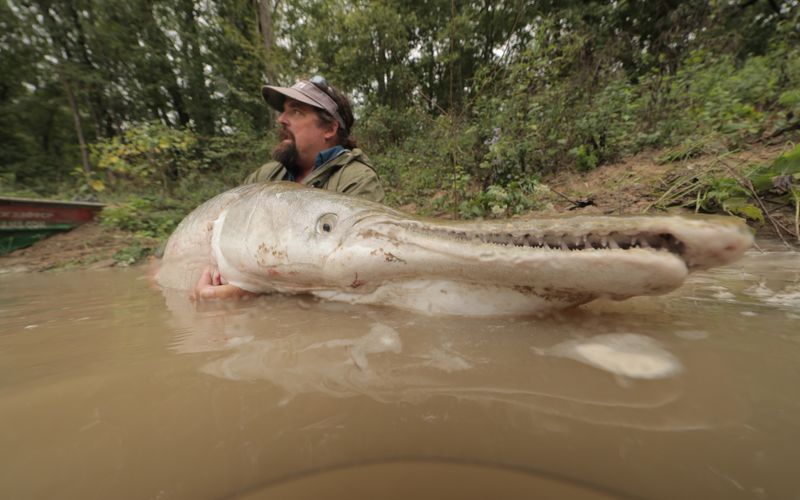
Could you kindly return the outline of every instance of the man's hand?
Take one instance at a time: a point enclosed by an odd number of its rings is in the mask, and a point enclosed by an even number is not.
[[[219,271],[213,267],[207,267],[204,271],[193,292],[191,297],[193,300],[238,299],[249,298],[258,295],[229,284],[223,284]]]

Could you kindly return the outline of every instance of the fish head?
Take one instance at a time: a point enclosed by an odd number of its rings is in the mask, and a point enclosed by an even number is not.
[[[258,292],[273,290],[295,293],[323,289],[346,287],[354,281],[358,284],[358,268],[363,269],[362,276],[371,275],[370,269],[380,268],[374,253],[382,244],[363,231],[383,220],[403,218],[402,214],[382,205],[358,198],[320,190],[303,188],[291,183],[277,183],[237,203],[232,204],[215,219],[211,244],[212,254],[220,273],[227,281],[247,290]],[[375,261],[375,265],[370,267],[369,261]]]

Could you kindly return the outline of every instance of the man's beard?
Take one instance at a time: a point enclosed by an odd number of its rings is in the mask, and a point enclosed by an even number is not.
[[[299,157],[299,152],[293,139],[289,133],[283,130],[280,135],[281,142],[275,146],[272,152],[272,159],[282,164],[288,171],[294,175],[298,173],[298,168],[297,164]],[[289,142],[285,140],[289,138]]]

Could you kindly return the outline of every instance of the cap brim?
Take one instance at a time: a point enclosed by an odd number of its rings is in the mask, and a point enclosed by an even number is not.
[[[286,97],[298,101],[320,109],[326,109],[322,105],[295,89],[285,87],[271,86],[262,86],[262,96],[267,103],[274,109],[279,112],[283,112],[283,107]]]

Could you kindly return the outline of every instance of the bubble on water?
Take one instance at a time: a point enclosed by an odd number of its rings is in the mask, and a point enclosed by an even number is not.
[[[490,261],[494,259],[496,255],[494,251],[484,251],[479,254],[479,261],[483,262]]]
[[[255,337],[251,335],[246,336],[236,336],[228,338],[225,342],[226,347],[233,347],[243,345],[252,341]]]
[[[762,282],[757,285],[752,286],[744,290],[743,293],[752,297],[763,298],[774,296],[775,292],[769,288]]]
[[[376,323],[372,325],[369,333],[363,337],[359,338],[354,344],[348,347],[348,351],[353,362],[359,369],[366,369],[368,366],[367,354],[372,354],[386,352],[400,353],[402,350],[402,344],[398,332],[389,326],[380,323]]]
[[[468,360],[461,356],[450,351],[437,348],[422,356],[426,360],[425,365],[432,368],[446,372],[453,372],[467,370],[473,366]]]
[[[719,291],[712,296],[715,298],[721,300],[732,300],[736,297],[733,293],[726,291]]]
[[[402,351],[402,344],[398,332],[392,328],[384,324],[376,323],[372,325],[369,333],[357,341],[356,345],[364,351],[369,353],[390,352],[398,353]]]
[[[639,379],[656,379],[665,378],[679,373],[683,367],[676,357],[667,351],[657,342],[651,338],[640,335],[628,333],[599,335],[588,339],[564,342],[544,351],[544,353],[570,358],[608,372],[625,377]]]
[[[700,340],[708,338],[710,336],[709,332],[701,330],[680,330],[673,333],[678,337],[687,340]]]

